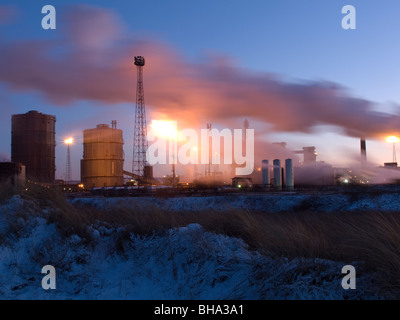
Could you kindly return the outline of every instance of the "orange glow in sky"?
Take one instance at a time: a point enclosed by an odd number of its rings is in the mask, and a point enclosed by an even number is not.
[[[176,126],[176,122],[172,121],[160,120],[152,120],[151,125],[150,124],[151,129],[155,131],[155,133],[161,137],[172,139],[177,137],[178,133]]]

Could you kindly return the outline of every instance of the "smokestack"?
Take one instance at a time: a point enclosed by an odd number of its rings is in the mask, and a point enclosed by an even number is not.
[[[274,161],[273,159],[273,166],[274,182],[274,186],[276,190],[280,190],[282,189],[281,172],[281,168],[280,161],[279,159],[275,159]]]
[[[287,159],[285,160],[286,176],[286,188],[289,190],[293,190],[294,186],[294,182],[293,165],[293,159]]]
[[[361,138],[360,140],[361,154],[361,165],[365,165],[367,161],[366,152],[366,143],[365,138]]]

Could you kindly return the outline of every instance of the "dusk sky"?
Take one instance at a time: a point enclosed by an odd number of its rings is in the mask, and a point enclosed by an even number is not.
[[[396,0],[375,1],[369,0],[332,1],[310,0],[303,1],[285,0],[223,0],[73,1],[29,1],[1,0],[0,8],[0,160],[11,159],[11,115],[35,110],[56,116],[56,178],[64,178],[66,155],[65,138],[72,136],[76,143],[71,147],[73,179],[80,179],[79,161],[82,157],[82,131],[115,120],[124,133],[125,169],[131,170],[136,79],[133,56],[142,55],[147,59],[144,69],[144,87],[148,124],[154,119],[176,120],[181,128],[204,129],[209,122],[219,128],[241,128],[245,118],[255,130],[258,157],[262,157],[269,143],[285,141],[289,150],[298,150],[305,146],[315,146],[318,153],[317,160],[327,162],[335,166],[346,166],[358,159],[360,152],[360,136],[367,137],[367,159],[376,166],[392,160],[392,145],[385,141],[385,136],[400,134],[400,42],[400,2]],[[44,30],[41,25],[42,17],[41,8],[48,3],[54,5],[57,13],[56,30]],[[356,30],[343,30],[341,8],[349,3],[356,8]]]

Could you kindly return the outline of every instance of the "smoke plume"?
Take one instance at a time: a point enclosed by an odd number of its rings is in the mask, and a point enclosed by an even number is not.
[[[133,37],[126,32],[117,14],[109,10],[90,6],[73,5],[64,16],[60,15],[61,20],[57,28],[63,31],[59,39],[40,39],[27,41],[9,42],[0,39],[0,80],[15,89],[38,91],[55,104],[66,105],[78,100],[90,100],[106,105],[124,102],[134,103],[135,99],[136,72],[133,60],[134,55],[143,55],[146,59],[144,76],[146,104],[160,116],[167,116],[185,125],[193,126],[210,120],[228,126],[238,119],[246,117],[271,126],[273,130],[287,132],[309,132],[317,125],[325,124],[339,127],[348,135],[358,137],[374,137],[385,133],[394,132],[400,127],[400,116],[372,111],[373,103],[368,100],[352,97],[347,90],[338,84],[320,81],[288,83],[269,73],[249,71],[236,65],[227,57],[208,56],[196,63],[189,62],[171,47],[159,41]]]

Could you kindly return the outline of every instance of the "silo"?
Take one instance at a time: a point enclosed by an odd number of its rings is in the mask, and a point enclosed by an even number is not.
[[[293,163],[293,159],[287,159],[285,160],[286,178],[286,188],[289,190],[293,190],[294,188],[294,182]]]
[[[26,167],[26,175],[27,179],[39,182],[49,183],[53,183],[55,179],[55,128],[56,116],[48,115],[35,111],[29,111],[27,114],[12,115],[12,123],[11,162],[20,163]]]
[[[275,159],[274,161],[273,159],[273,168],[274,182],[274,186],[276,190],[280,190],[282,189],[282,185],[281,168],[281,164],[279,159]]]
[[[124,161],[123,146],[124,143],[122,130],[116,129],[113,125],[113,128],[106,124],[99,124],[96,128],[92,129],[83,130],[83,158],[81,161],[81,179],[86,188],[112,186],[119,186],[123,185],[123,165]]]
[[[269,161],[267,160],[262,160],[262,169],[261,167],[262,173],[262,184],[265,188],[266,187],[269,185]]]

